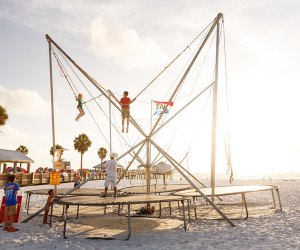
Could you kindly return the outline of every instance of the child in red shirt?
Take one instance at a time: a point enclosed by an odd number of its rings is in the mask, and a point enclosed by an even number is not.
[[[128,96],[128,91],[124,91],[123,96],[119,102],[121,106],[122,110],[122,132],[124,132],[124,123],[126,119],[127,121],[126,125],[127,123],[126,133],[128,133],[129,122],[130,116],[130,104],[134,102],[136,99],[134,98],[131,102],[131,100]]]

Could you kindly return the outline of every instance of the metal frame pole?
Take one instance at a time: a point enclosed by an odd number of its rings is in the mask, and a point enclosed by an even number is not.
[[[147,195],[150,195],[151,176],[151,170],[150,172],[151,164],[151,158],[150,147],[151,149],[150,139],[148,138],[146,139],[147,149],[147,157],[146,172],[147,180],[146,178],[147,184]]]
[[[110,146],[109,144],[110,148],[110,155],[112,152],[112,129],[111,114],[111,110],[112,112],[111,105],[111,94],[109,91],[109,121],[110,123],[109,128],[110,142]]]
[[[216,155],[216,142],[217,124],[217,104],[218,84],[218,70],[219,58],[219,54],[220,30],[220,25],[218,21],[217,26],[217,28],[216,33],[217,31],[216,38],[216,53],[215,74],[215,81],[213,87],[213,103],[212,124],[212,132],[211,153],[211,185],[212,193],[211,198],[212,202],[214,202],[215,192],[215,175]]]
[[[215,28],[218,23],[219,25],[219,20],[223,17],[222,13],[219,13],[215,19],[211,27],[203,41],[201,45],[197,51],[188,67],[184,73],[175,89],[172,94],[167,104],[162,112],[161,113],[158,119],[154,125],[151,132],[150,133],[150,138],[151,136],[158,125],[164,113],[168,107],[169,105],[168,103],[172,102],[173,100],[173,99],[179,90],[190,71],[192,67],[198,56],[202,50],[207,41]]]
[[[172,160],[169,154],[159,147],[156,143],[152,141],[151,143],[157,148],[157,150],[161,152],[165,157],[177,170],[197,191],[206,201],[208,203],[216,210],[219,214],[224,219],[233,227],[235,227],[234,223],[213,203],[190,179],[177,165],[172,162]]]
[[[54,99],[53,82],[52,67],[52,63],[51,46],[51,41],[48,41],[49,47],[49,61],[50,79],[50,84],[51,102],[51,109],[52,127],[52,133],[53,151],[53,157],[54,155],[56,150],[55,135],[55,127],[54,110]],[[54,192],[56,196],[57,194],[57,187],[55,184],[54,188]],[[53,170],[55,164],[56,163],[52,162],[53,166]]]
[[[125,174],[128,170],[135,159],[137,157],[133,157],[131,161],[128,165],[126,169],[125,169],[117,182],[117,184],[122,180]],[[140,151],[141,151],[144,146],[146,142],[146,140],[144,140],[141,146],[137,152],[136,155],[138,155]]]
[[[56,44],[54,40],[47,34],[46,35],[46,39],[54,45],[64,56],[68,58],[68,59],[84,76],[101,92],[105,98],[121,112],[121,108],[116,103],[111,100],[110,99],[107,93],[106,94],[107,91],[94,79],[85,71],[63,50],[58,44]],[[142,129],[135,120],[134,120],[131,115],[130,120],[130,121],[133,125],[142,135],[146,137],[146,135]]]
[[[178,111],[170,118],[160,126],[154,131],[153,131],[152,135],[156,134],[159,130],[160,130],[167,124],[172,120],[180,113],[186,108],[193,102],[197,99],[204,93],[213,86],[214,82],[210,84],[198,94],[191,100]]]

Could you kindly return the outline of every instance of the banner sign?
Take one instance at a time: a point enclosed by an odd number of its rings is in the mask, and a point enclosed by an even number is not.
[[[54,170],[59,170],[64,169],[64,163],[62,162],[54,162]]]
[[[169,113],[169,109],[165,107],[169,106],[167,107],[171,106],[171,108],[174,104],[174,102],[167,102],[153,101],[155,104],[156,105],[156,109],[153,115],[154,117],[154,115],[158,115],[158,117],[165,108],[164,114],[168,114]]]
[[[14,223],[17,223],[19,220],[21,207],[22,201],[22,196],[17,196],[17,212],[14,216]],[[0,223],[3,223],[5,211],[5,202],[6,198],[7,197],[3,196],[2,203],[1,202],[0,217]],[[9,215],[8,220],[10,217]]]
[[[50,185],[60,185],[60,173],[56,172],[52,172],[51,174],[50,172]]]

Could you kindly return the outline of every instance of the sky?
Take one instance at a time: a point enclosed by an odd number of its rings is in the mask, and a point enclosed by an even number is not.
[[[33,168],[52,166],[49,152],[52,142],[48,44],[45,38],[46,33],[58,44],[84,69],[106,89],[111,90],[119,99],[124,90],[128,90],[132,99],[221,12],[224,16],[225,36],[225,47],[222,51],[222,68],[224,68],[226,51],[226,70],[220,70],[220,89],[224,89],[226,71],[228,92],[228,112],[226,117],[229,129],[232,164],[236,176],[250,176],[289,172],[300,173],[300,120],[297,109],[300,105],[298,68],[300,55],[299,41],[300,19],[298,12],[300,4],[297,0],[278,1],[274,0],[234,1],[175,0],[157,1],[136,0],[112,1],[75,0],[71,1],[43,0],[0,0],[1,53],[0,66],[0,105],[6,108],[9,116],[8,123],[0,128],[0,148],[15,150],[20,145],[26,145],[29,150],[28,156],[34,160]],[[108,148],[109,132],[107,99],[101,97],[97,99],[98,103],[88,102],[96,124],[88,113],[78,122],[74,122],[77,113],[75,97],[63,77],[53,57],[55,128],[56,142],[66,148],[64,158],[71,161],[72,168],[77,169],[80,165],[80,154],[74,150],[73,139],[84,132],[92,139],[92,146],[84,155],[84,167],[90,168],[100,162],[96,152],[102,146]],[[182,163],[193,172],[210,172],[210,122],[204,121],[209,115],[205,97],[187,112],[154,139],[180,162],[189,151],[189,155]],[[178,81],[179,73],[195,50],[191,47],[187,53],[169,73],[142,93],[130,110],[142,128],[148,130],[151,113],[151,100],[167,101],[171,94],[168,83]],[[114,107],[112,115],[116,129],[112,136],[112,150],[121,154],[142,139],[131,125],[130,132],[123,142],[119,135],[121,127],[120,115]],[[203,78],[198,78],[196,70],[190,82],[200,81],[207,84],[214,69],[211,59],[207,59],[203,69]],[[217,155],[217,175],[226,173],[224,151]],[[88,86],[94,97],[100,94],[85,78],[83,86],[78,79],[79,92],[85,92],[84,86]],[[222,133],[219,133],[217,150],[223,151]],[[192,85],[182,90],[181,96],[192,93]],[[175,100],[177,110],[188,99]],[[220,110],[224,110],[224,92],[220,96]],[[214,53],[208,48],[207,56],[214,59]],[[119,164],[126,165],[130,157]],[[85,100],[90,98],[84,93]]]

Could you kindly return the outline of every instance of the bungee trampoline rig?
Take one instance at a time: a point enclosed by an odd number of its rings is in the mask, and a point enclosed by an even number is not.
[[[187,51],[198,41],[198,45],[181,73],[177,78],[167,102],[155,122],[151,125],[148,133],[142,127],[137,120],[130,116],[130,123],[140,135],[133,146],[121,136],[122,140],[128,145],[129,149],[124,151],[116,160],[121,160],[127,156],[132,157],[119,180],[118,184],[135,161],[145,168],[146,176],[146,186],[127,187],[119,191],[120,197],[99,197],[101,190],[80,188],[87,182],[93,179],[99,172],[94,173],[91,177],[76,187],[69,190],[65,189],[55,191],[64,197],[54,200],[54,204],[63,206],[64,229],[63,234],[66,239],[68,207],[77,205],[77,218],[79,214],[79,206],[85,206],[104,207],[112,205],[119,206],[127,206],[128,228],[128,240],[131,235],[131,212],[132,205],[141,204],[159,204],[161,213],[161,203],[169,203],[173,202],[182,203],[181,209],[183,217],[184,229],[187,230],[190,219],[190,205],[198,198],[204,199],[207,206],[211,206],[214,211],[231,226],[235,226],[231,219],[222,212],[214,200],[229,195],[242,195],[242,203],[246,211],[246,218],[248,218],[248,209],[245,194],[250,192],[271,191],[274,205],[276,205],[273,191],[276,191],[280,208],[282,210],[278,186],[239,186],[217,187],[215,174],[216,162],[216,141],[219,74],[219,62],[221,37],[223,33],[225,49],[225,34],[223,14],[219,13],[213,21],[149,83],[137,94],[135,98],[141,95]],[[183,166],[182,162],[173,157],[168,151],[157,142],[157,136],[161,130],[175,119],[204,94],[212,95],[211,151],[210,164],[210,187],[205,186],[201,181]],[[108,120],[110,139],[106,141],[112,153],[112,130],[114,129],[120,134],[112,120],[113,108],[120,113],[121,109],[113,96],[113,92],[104,88],[72,59],[50,36],[46,35],[49,47],[49,57],[50,75],[53,149],[55,150],[54,96],[53,91],[52,60],[52,54],[57,62],[60,70],[63,74],[75,97],[79,92],[63,64],[66,63],[68,67],[73,67],[81,73],[92,85],[99,92],[95,95],[80,81],[91,97],[89,101],[84,104],[95,123],[97,122],[87,105],[91,100],[98,106]],[[212,80],[205,80],[206,84],[196,94],[191,92],[189,100],[178,108],[168,120],[164,115],[168,109],[173,108],[171,104],[185,88],[190,72],[194,69],[195,63],[200,55],[206,60],[208,52],[214,41],[215,44]],[[165,160],[184,178],[187,183],[181,186],[163,185],[151,185],[151,168],[156,164],[159,157]],[[30,195],[45,195],[46,190],[32,190],[27,192],[26,209],[29,211]],[[231,182],[233,175],[233,171],[231,166],[230,147],[227,143],[226,150],[227,161]],[[104,111],[96,100],[100,97],[108,101],[109,115]],[[23,221],[26,222],[36,216],[36,212]],[[101,133],[105,138],[100,126],[96,124]],[[195,217],[197,220],[196,207],[194,203]],[[225,75],[226,73],[226,52],[225,54]],[[53,204],[51,208],[51,217],[53,210]],[[184,214],[188,213],[188,220]],[[75,76],[79,79],[78,74]]]

